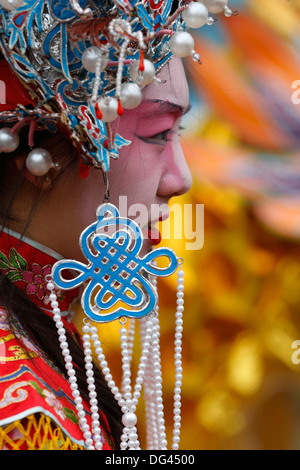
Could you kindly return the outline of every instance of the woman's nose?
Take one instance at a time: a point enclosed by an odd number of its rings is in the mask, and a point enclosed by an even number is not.
[[[163,172],[160,181],[157,194],[162,197],[169,197],[169,198],[182,195],[189,191],[192,185],[192,176],[189,168],[186,162],[184,154],[180,145],[175,153],[171,148],[165,150],[170,154],[164,160],[165,163]]]

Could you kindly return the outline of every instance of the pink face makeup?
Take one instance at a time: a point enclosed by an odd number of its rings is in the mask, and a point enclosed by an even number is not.
[[[173,115],[166,115],[158,118],[154,115],[153,117],[146,122],[143,120],[141,120],[141,124],[139,125],[137,130],[136,135],[141,137],[148,138],[173,128],[176,120]]]

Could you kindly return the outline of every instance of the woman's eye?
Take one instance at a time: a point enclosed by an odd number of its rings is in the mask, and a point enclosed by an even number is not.
[[[169,140],[170,135],[171,133],[175,133],[172,129],[168,129],[166,130],[149,137],[138,136],[140,140],[145,141],[143,142],[161,145],[165,145]],[[180,126],[178,131],[178,135],[181,135],[180,131],[184,129],[184,127]]]
[[[168,134],[169,134],[171,130],[170,129],[166,129],[168,130],[163,131],[152,136],[147,137],[141,136],[138,135],[137,137],[141,140],[146,143],[162,145],[165,145],[168,141]]]
[[[155,135],[150,138],[152,139],[156,139],[166,141],[168,141],[168,136],[171,130],[172,129],[167,129],[169,130],[166,130]]]

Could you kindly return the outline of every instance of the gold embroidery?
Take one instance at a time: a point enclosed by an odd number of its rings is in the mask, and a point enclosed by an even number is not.
[[[4,337],[0,338],[0,344],[6,343],[7,342],[15,338],[16,337],[12,334],[8,334],[7,336],[2,336]]]
[[[20,346],[17,345],[11,346],[7,349],[13,353],[13,356],[7,356],[1,357],[0,355],[0,362],[8,362],[20,360],[24,359],[28,359],[38,357],[37,353],[31,352],[28,355],[27,351]]]

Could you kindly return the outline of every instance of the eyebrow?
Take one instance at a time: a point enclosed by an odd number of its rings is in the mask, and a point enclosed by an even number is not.
[[[185,107],[179,104],[168,101],[156,99],[152,100],[145,100],[144,103],[149,103],[153,104],[153,103],[158,105],[156,109],[146,110],[143,113],[143,118],[148,118],[153,117],[153,115],[157,116],[165,114],[175,114],[179,116],[183,116],[189,112],[192,107],[190,103],[187,107]]]

